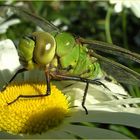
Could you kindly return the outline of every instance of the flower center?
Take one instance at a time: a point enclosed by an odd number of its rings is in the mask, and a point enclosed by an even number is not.
[[[47,96],[39,97],[19,98],[14,102],[9,105],[6,103],[9,103],[16,99],[19,95],[38,95],[45,94],[46,92],[46,84],[42,84],[30,83],[27,84],[24,83],[20,84],[11,84],[8,88],[7,86],[6,90],[1,93],[0,94],[0,129],[1,131],[5,131],[16,134],[32,134],[41,133],[49,130],[59,125],[63,120],[68,113],[69,111],[68,106],[69,108],[69,104],[67,100],[65,95],[61,93],[61,91],[56,88],[56,87],[52,85],[51,88],[51,95]]]

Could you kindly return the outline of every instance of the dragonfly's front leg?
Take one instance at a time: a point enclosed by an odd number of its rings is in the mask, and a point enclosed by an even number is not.
[[[24,68],[20,69],[19,69],[8,82],[4,85],[0,91],[0,92],[4,91],[9,84],[13,81],[18,74],[23,72],[27,70]]]
[[[15,99],[11,102],[7,103],[9,105],[13,103],[19,99],[20,98],[31,98],[42,97],[50,95],[51,93],[50,79],[50,73],[47,71],[45,71],[46,81],[47,87],[46,94],[38,95],[20,95]]]
[[[45,71],[46,82],[47,84],[46,96],[50,95],[51,93],[50,78],[50,75],[49,71]]]

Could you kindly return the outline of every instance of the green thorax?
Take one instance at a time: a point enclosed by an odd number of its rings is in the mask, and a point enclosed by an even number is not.
[[[56,52],[55,61],[57,57],[58,64],[57,62],[57,70],[59,71],[60,75],[61,73],[64,74],[71,76],[78,76],[86,78],[96,78],[101,72],[102,74],[99,63],[98,64],[97,59],[90,56],[87,47],[77,42],[76,41],[74,37],[72,35],[65,32],[63,32],[55,36],[56,44]]]

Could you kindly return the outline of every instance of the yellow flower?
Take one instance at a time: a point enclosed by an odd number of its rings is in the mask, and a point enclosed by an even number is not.
[[[28,98],[20,98],[18,99],[16,98],[20,96],[18,95],[30,95],[28,96],[35,95],[42,95],[46,93],[46,84],[43,84],[24,83],[20,84],[13,84],[8,87],[3,91],[5,92],[0,93],[0,109],[1,107],[0,114],[0,130],[3,131],[7,131],[11,133],[20,134],[20,133],[25,134],[30,133],[28,134],[32,134],[41,133],[47,131],[60,124],[67,115],[69,111],[68,106],[69,108],[68,102],[65,95],[59,90],[54,86],[51,86],[51,95],[48,96]],[[11,102],[15,100],[16,101],[8,105]]]

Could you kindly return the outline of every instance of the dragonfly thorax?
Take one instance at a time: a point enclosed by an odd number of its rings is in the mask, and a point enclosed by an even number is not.
[[[56,44],[56,51],[55,56],[52,62],[51,63],[51,71],[54,71],[55,73],[72,76],[78,76],[86,78],[96,78],[96,77],[100,71],[100,66],[96,61],[96,59],[92,59],[94,58],[90,56],[88,51],[86,47],[79,43],[77,43],[77,42],[73,35],[70,34],[65,32],[61,32],[63,33],[60,33],[55,36]]]

